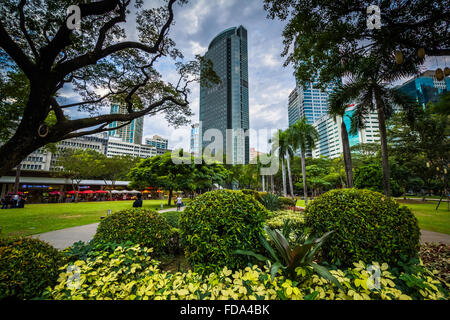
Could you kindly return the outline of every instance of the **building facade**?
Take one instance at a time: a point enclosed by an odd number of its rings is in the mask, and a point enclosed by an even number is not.
[[[400,90],[424,106],[428,103],[431,102],[435,103],[438,102],[442,94],[446,92],[450,91],[450,77],[446,77],[440,81],[436,79],[435,74],[435,70],[427,70],[419,75],[419,76],[408,81],[398,87]]]
[[[325,114],[328,112],[328,100],[329,96],[333,91],[335,87],[335,84],[330,84],[323,90],[314,88],[317,82],[307,83],[305,87],[298,85],[296,87],[289,95],[288,110],[288,122],[290,127],[292,125],[304,116],[307,120],[307,123],[312,124]]]
[[[151,138],[146,138],[145,140],[145,144],[153,146],[159,149],[163,149],[167,150],[168,148],[168,139],[163,138],[157,135],[155,135]]]
[[[145,145],[126,142],[119,138],[114,136],[110,136],[108,140],[106,155],[109,157],[116,156],[128,155],[141,158],[147,158],[152,157],[157,155],[157,148],[153,146],[149,145]]]
[[[124,142],[139,144],[142,144],[143,131],[143,127],[144,117],[139,118],[135,119],[129,124],[125,126],[118,129],[109,131],[109,135],[118,137]],[[110,114],[126,114],[127,112],[126,108],[122,106],[116,104],[112,104],[110,110]],[[123,123],[115,121],[109,124],[109,128],[113,128],[121,125]]]
[[[190,153],[192,154],[196,154],[196,155],[200,154],[200,148],[201,150],[200,143],[200,124],[198,123],[191,125],[190,138]]]
[[[215,37],[209,45],[205,58],[212,61],[214,70],[221,80],[221,84],[210,86],[200,85],[200,122],[202,123],[200,135],[203,149],[212,141],[202,141],[205,137],[204,133],[210,129],[217,129],[222,133],[223,141],[222,152],[232,158],[232,163],[249,163],[249,139],[248,135],[249,123],[249,100],[248,75],[247,30],[242,26],[226,29]],[[233,130],[234,134],[227,133],[227,129]],[[240,131],[244,133],[239,137],[236,133]]]
[[[340,157],[343,152],[343,149],[341,137],[341,124],[344,120],[348,134],[350,147],[359,144],[377,142],[379,141],[379,134],[377,112],[371,112],[364,120],[364,128],[359,129],[357,133],[352,135],[349,133],[351,126],[351,118],[355,109],[355,105],[351,104],[347,109],[343,118],[337,115],[336,122],[331,115],[325,114],[312,124],[318,132],[319,136],[316,146],[312,151],[312,157],[317,158],[321,157],[334,158]]]

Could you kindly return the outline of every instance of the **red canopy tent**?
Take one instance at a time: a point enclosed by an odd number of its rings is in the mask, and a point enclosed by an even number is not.
[[[92,194],[96,192],[92,190],[86,190],[84,191],[80,191],[80,194]]]
[[[98,190],[94,192],[97,193],[105,194],[110,193],[108,191],[104,190]]]
[[[66,193],[70,194],[74,194],[78,192],[76,191],[72,190]],[[80,193],[81,193],[81,192],[80,191]]]
[[[10,195],[14,195],[16,193],[13,192],[9,192],[6,194]],[[17,194],[21,195],[22,194],[24,193],[20,191],[18,191]]]
[[[51,195],[60,195],[64,193],[60,191],[59,191],[53,191],[48,193]]]

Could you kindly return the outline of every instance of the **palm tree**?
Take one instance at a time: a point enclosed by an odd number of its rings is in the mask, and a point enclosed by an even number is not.
[[[352,134],[356,133],[358,129],[364,127],[364,120],[370,112],[377,111],[379,133],[380,137],[383,178],[383,188],[386,196],[390,195],[390,180],[388,157],[386,127],[386,119],[389,118],[393,111],[393,106],[398,106],[408,110],[413,104],[412,100],[408,98],[398,90],[388,86],[393,82],[412,74],[418,72],[418,66],[411,62],[405,62],[400,66],[384,57],[373,54],[370,56],[360,58],[357,64],[357,70],[353,71],[347,83],[343,84],[339,91],[341,98],[337,99],[337,104],[342,104],[349,101],[355,101],[357,105],[353,115],[350,133]],[[338,105],[336,107],[336,112],[340,111]]]
[[[295,123],[290,129],[292,132],[292,141],[294,150],[300,149],[301,153],[301,160],[302,170],[303,184],[305,203],[307,206],[307,196],[306,173],[306,167],[305,162],[306,152],[307,148],[313,149],[318,138],[318,133],[316,129],[312,125],[307,123],[305,116]]]
[[[337,121],[337,117],[340,117],[341,123],[341,138],[343,149],[343,154],[344,164],[346,175],[346,182],[347,188],[353,188],[354,184],[353,183],[352,161],[349,141],[347,129],[344,119],[346,115],[345,112],[349,102],[350,102],[342,86],[338,86],[330,96],[328,113],[333,117],[335,122]]]
[[[290,148],[289,141],[289,135],[287,130],[285,131],[279,129],[275,134],[274,138],[272,140],[278,139],[278,146],[276,150],[275,151],[281,162],[282,166],[282,176],[283,192],[283,196],[287,196],[286,180],[285,159],[285,158],[289,152]]]

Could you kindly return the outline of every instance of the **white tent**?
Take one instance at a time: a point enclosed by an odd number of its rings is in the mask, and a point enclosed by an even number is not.
[[[127,193],[133,194],[137,194],[141,192],[136,190],[130,190],[132,191],[127,191]]]
[[[123,192],[116,190],[112,190],[111,193],[114,194],[118,194]]]

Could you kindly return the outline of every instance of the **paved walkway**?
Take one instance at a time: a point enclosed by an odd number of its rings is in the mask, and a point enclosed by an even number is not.
[[[56,248],[61,250],[70,246],[74,243],[79,241],[88,242],[92,239],[96,232],[99,223],[90,224],[81,226],[63,229],[44,233],[35,235],[32,237],[45,241],[49,243]],[[442,242],[450,245],[450,235],[429,231],[421,230],[421,243],[428,242]],[[159,212],[175,211],[177,208],[170,208],[168,209],[160,210]],[[181,209],[182,211],[186,208],[182,207]]]
[[[62,229],[35,235],[31,236],[47,242],[56,248],[61,250],[66,248],[70,246],[74,243],[79,241],[88,242],[92,239],[96,232],[99,223],[94,223],[92,224]],[[176,211],[176,208],[170,208],[168,209],[158,211],[160,212]],[[183,211],[185,207],[182,207],[181,210]]]

